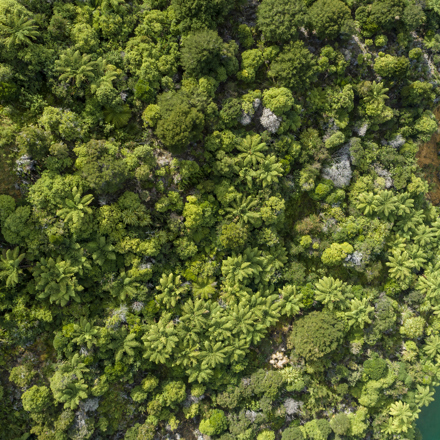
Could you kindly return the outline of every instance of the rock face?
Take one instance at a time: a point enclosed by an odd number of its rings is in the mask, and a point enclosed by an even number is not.
[[[280,126],[282,120],[281,118],[276,116],[270,109],[264,107],[263,112],[263,113],[260,119],[260,122],[263,127],[271,133],[276,133],[278,130]]]
[[[346,145],[337,151],[333,157],[333,163],[329,166],[323,168],[322,173],[323,178],[331,180],[337,188],[342,188],[349,185],[352,177],[352,172],[350,162],[350,158],[349,147],[350,146]]]
[[[377,164],[374,165],[374,170],[376,171],[377,175],[385,180],[385,188],[388,189],[392,187],[393,185],[393,181],[390,172],[384,169]]]
[[[297,414],[301,412],[301,408],[303,404],[303,402],[301,401],[297,401],[291,398],[287,398],[284,403],[284,406],[286,410],[286,414],[289,415]]]
[[[243,112],[242,115],[240,122],[241,124],[245,126],[249,125],[252,121],[252,116],[247,113]]]
[[[363,254],[362,253],[358,251],[354,251],[353,253],[348,255],[345,259],[345,262],[350,263],[351,263],[355,266],[361,266],[363,258]]]

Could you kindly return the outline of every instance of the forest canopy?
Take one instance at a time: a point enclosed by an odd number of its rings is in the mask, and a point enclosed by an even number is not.
[[[191,439],[248,440],[421,440],[415,421],[423,407],[429,405],[440,382],[440,211],[429,196],[439,172],[435,161],[423,170],[417,165],[416,152],[439,128],[434,112],[440,98],[440,7],[437,1],[393,0],[83,0],[0,0],[0,306],[0,438],[6,440]]]

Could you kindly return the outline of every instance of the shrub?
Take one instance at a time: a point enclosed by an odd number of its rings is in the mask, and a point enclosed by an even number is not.
[[[25,365],[21,365],[15,367],[11,369],[11,372],[9,378],[10,381],[15,383],[19,387],[24,387],[28,385],[34,376],[35,376],[36,372],[32,370]]]
[[[151,374],[147,374],[147,375],[142,381],[142,389],[146,392],[150,392],[156,388],[159,383],[159,381],[156,377]]]
[[[11,215],[15,210],[15,202],[14,198],[8,195],[0,195],[0,222],[4,222],[10,214]]]
[[[194,397],[201,397],[204,393],[206,389],[206,388],[204,385],[200,384],[196,384],[192,386],[191,391],[191,395]]]

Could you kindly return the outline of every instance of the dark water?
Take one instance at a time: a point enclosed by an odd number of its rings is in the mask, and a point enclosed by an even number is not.
[[[435,400],[427,407],[423,407],[420,414],[417,420],[417,426],[421,431],[423,436],[423,440],[440,440],[440,390],[438,387],[434,396]]]

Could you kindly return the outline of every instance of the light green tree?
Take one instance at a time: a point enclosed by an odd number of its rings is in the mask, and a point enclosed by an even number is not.
[[[326,265],[334,265],[339,263],[347,257],[347,255],[353,253],[353,247],[349,243],[346,242],[342,243],[332,243],[329,248],[325,249],[321,257],[322,262]]]
[[[273,87],[273,88],[268,89],[263,92],[263,105],[268,108],[274,113],[278,116],[280,116],[291,109],[295,103],[292,93],[290,90],[284,87],[278,88]]]
[[[52,403],[52,396],[50,390],[45,386],[32,386],[31,388],[25,391],[22,395],[23,408],[27,411],[34,413],[40,413],[46,410]]]

